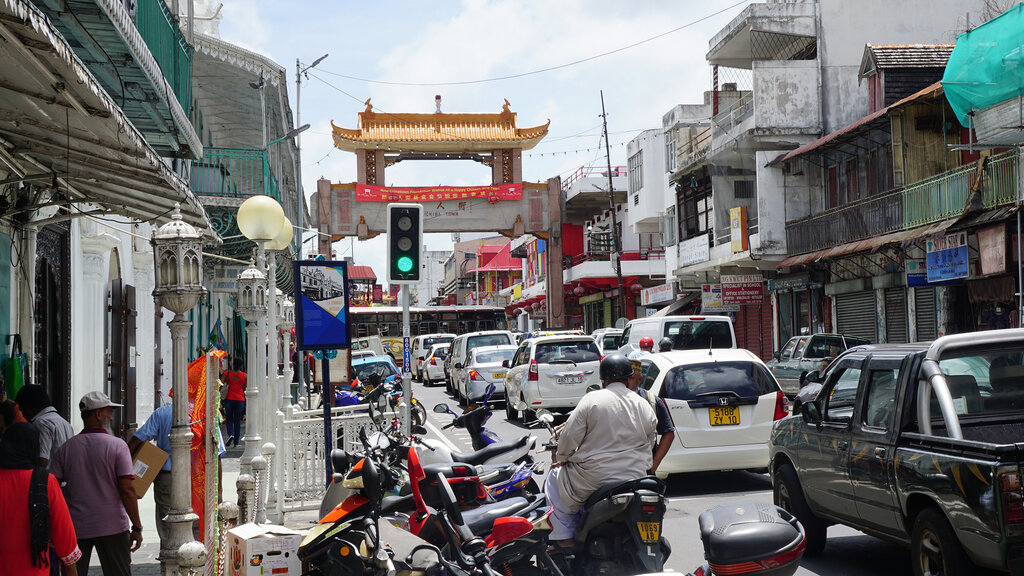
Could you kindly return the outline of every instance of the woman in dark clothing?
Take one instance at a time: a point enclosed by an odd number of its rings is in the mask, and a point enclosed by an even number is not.
[[[228,439],[225,444],[237,446],[241,435],[241,422],[245,409],[245,391],[247,378],[246,373],[241,370],[242,364],[240,359],[235,359],[233,364],[234,370],[224,371],[223,379],[228,387],[228,392],[224,402],[226,417],[226,423]]]
[[[0,444],[0,517],[4,518],[5,537],[0,540],[0,556],[3,560],[3,573],[44,576],[50,573],[50,549],[51,541],[67,575],[77,576],[76,561],[82,556],[66,503],[55,477],[47,472],[46,468],[34,467],[39,455],[39,435],[34,425],[27,423],[13,423],[6,431]]]

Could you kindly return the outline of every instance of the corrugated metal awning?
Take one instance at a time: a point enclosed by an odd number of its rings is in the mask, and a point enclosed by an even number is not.
[[[957,217],[933,224],[853,242],[843,244],[829,248],[786,258],[777,265],[776,269],[794,266],[861,252],[875,252],[884,245],[897,243],[902,244],[916,240],[920,238],[937,234],[944,231],[958,221]]]

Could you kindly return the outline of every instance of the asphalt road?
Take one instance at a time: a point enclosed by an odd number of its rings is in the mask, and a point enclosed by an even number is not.
[[[662,531],[673,547],[667,567],[685,574],[700,565],[704,560],[698,527],[698,517],[705,509],[721,503],[747,501],[771,503],[772,487],[768,475],[739,471],[675,475],[669,478],[667,494],[670,502]],[[880,574],[899,576],[911,574],[909,551],[843,526],[834,526],[829,529],[829,541],[824,553],[816,558],[804,558],[796,575],[873,576]],[[429,411],[436,403],[445,402],[455,411],[460,411],[456,400],[447,394],[443,386],[427,387],[414,382],[414,395],[428,410],[428,428],[430,435],[444,434],[458,449],[468,451],[472,449],[468,434],[460,429],[439,430],[444,425],[451,422],[450,416]],[[506,420],[502,402],[495,402],[493,415],[486,425],[502,439],[513,439],[528,433],[536,434],[539,445],[548,439],[548,431],[543,428],[529,428],[518,422],[511,423]],[[537,456],[545,462],[548,458],[545,452]]]

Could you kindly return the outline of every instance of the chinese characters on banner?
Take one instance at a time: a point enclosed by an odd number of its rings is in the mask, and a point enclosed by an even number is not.
[[[929,283],[969,277],[969,258],[966,234],[965,231],[926,241],[927,278]]]
[[[356,185],[356,201],[393,202],[424,202],[469,199],[485,199],[489,202],[496,202],[506,200],[521,200],[523,187],[521,183],[486,186],[447,186],[425,187],[390,187],[360,184]]]

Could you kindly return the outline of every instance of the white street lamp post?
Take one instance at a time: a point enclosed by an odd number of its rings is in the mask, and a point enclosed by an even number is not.
[[[202,235],[193,227],[182,220],[180,209],[176,204],[171,221],[154,231],[152,238],[155,268],[155,287],[153,294],[160,304],[176,314],[169,324],[172,342],[172,429],[169,436],[171,448],[171,508],[166,521],[170,524],[168,538],[161,548],[160,561],[166,574],[177,574],[180,563],[179,548],[193,541],[193,524],[198,518],[191,508],[191,470],[190,451],[193,435],[189,422],[187,369],[188,353],[187,338],[191,323],[183,314],[193,308],[205,291],[202,285]]]
[[[285,221],[282,208],[277,201],[267,195],[256,195],[246,200],[239,208],[237,214],[238,227],[244,236],[257,244],[258,269],[253,265],[239,276],[239,313],[251,324],[246,327],[249,341],[249,376],[251,380],[246,391],[246,424],[245,447],[240,462],[240,470],[244,473],[251,473],[251,460],[260,453],[259,430],[264,425],[260,399],[270,397],[267,387],[267,369],[264,354],[262,321],[266,318],[268,303],[268,279],[263,272],[265,263],[265,244],[272,241],[278,236]]]

